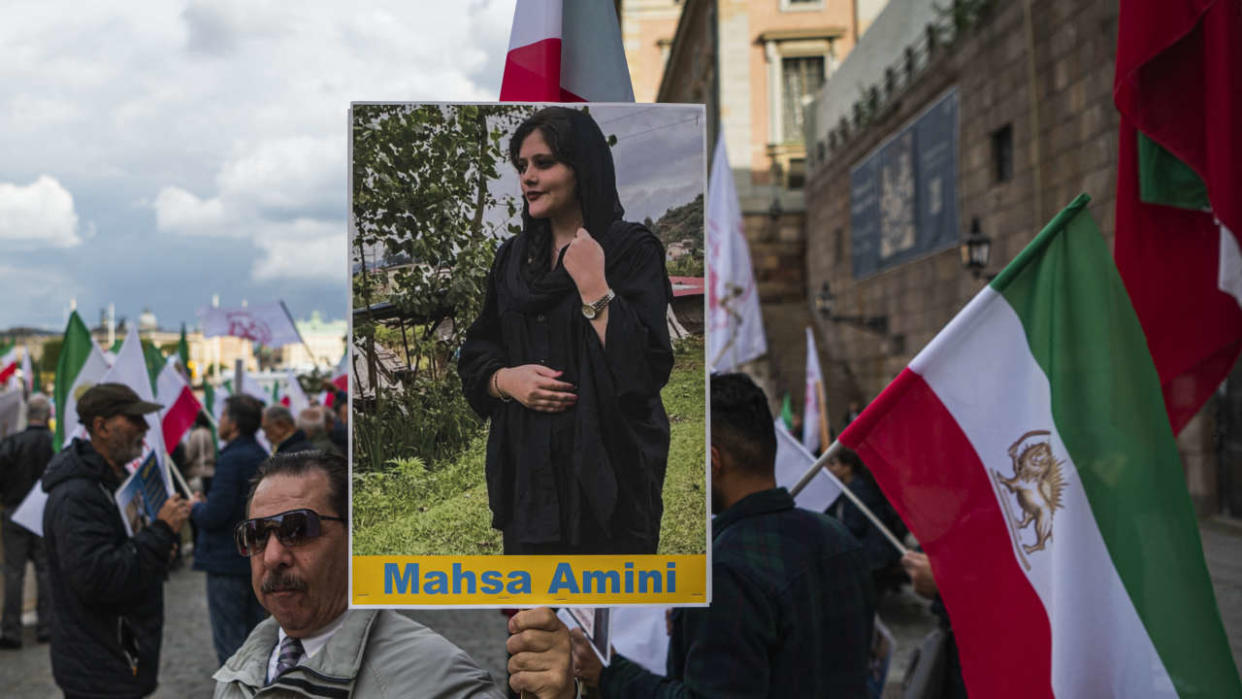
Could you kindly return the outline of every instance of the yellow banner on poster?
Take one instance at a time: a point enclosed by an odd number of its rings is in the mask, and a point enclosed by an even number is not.
[[[505,607],[586,605],[603,606],[622,604],[697,605],[707,604],[706,555],[498,556],[356,556],[352,558],[353,572],[352,604],[356,606],[494,606]]]

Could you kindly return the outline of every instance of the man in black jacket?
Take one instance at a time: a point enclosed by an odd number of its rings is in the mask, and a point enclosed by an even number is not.
[[[219,438],[227,443],[217,458],[210,490],[206,495],[199,493],[192,504],[191,515],[198,528],[193,568],[206,572],[207,600],[211,622],[213,643],[221,665],[238,649],[254,627],[267,615],[251,587],[249,561],[237,552],[233,532],[237,524],[245,518],[245,505],[250,483],[260,464],[269,457],[254,438],[261,421],[262,404],[251,396],[242,394],[226,398],[218,426]]]
[[[575,671],[604,698],[729,697],[865,697],[868,656],[873,627],[874,603],[871,583],[861,546],[838,521],[819,513],[797,508],[787,490],[776,487],[774,468],[776,438],[766,396],[751,379],[741,374],[718,374],[711,377],[710,489],[712,500],[712,601],[709,607],[675,609],[672,613],[666,677],[653,674],[622,656],[615,654],[609,667],[603,668],[579,629],[573,632]]]
[[[0,502],[3,506],[2,530],[4,553],[4,576],[5,580],[3,617],[0,623],[0,648],[15,649],[22,647],[21,621],[22,599],[27,560],[34,562],[38,589],[36,638],[40,643],[50,639],[50,604],[45,553],[42,538],[11,520],[13,513],[43,474],[53,454],[51,434],[47,426],[51,406],[46,396],[37,394],[31,397],[27,405],[27,429],[0,442]]]
[[[163,585],[179,532],[189,515],[189,505],[179,494],[168,498],[153,522],[130,537],[113,494],[127,476],[125,465],[140,456],[147,424],[143,416],[161,407],[141,400],[133,390],[121,384],[102,383],[85,392],[77,402],[77,413],[91,440],[76,439],[53,458],[42,480],[48,495],[43,522],[54,608],[51,655],[53,676],[67,697],[135,697],[148,695],[156,689],[163,620]]]
[[[305,432],[297,427],[291,412],[285,406],[277,404],[269,406],[263,410],[261,427],[272,448],[272,454],[314,450],[314,446],[309,440]]]

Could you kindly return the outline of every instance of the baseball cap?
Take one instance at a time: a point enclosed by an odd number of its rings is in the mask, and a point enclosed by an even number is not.
[[[133,390],[124,384],[114,383],[102,383],[89,388],[77,401],[76,408],[79,420],[88,426],[95,416],[107,418],[120,414],[132,416],[140,416],[163,409],[162,405],[142,400]]]

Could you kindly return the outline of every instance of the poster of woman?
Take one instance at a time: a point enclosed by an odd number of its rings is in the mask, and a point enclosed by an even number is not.
[[[495,594],[522,601],[593,602],[705,601],[684,596],[706,573],[707,525],[705,373],[703,351],[703,269],[704,111],[696,105],[355,104],[351,113],[353,328],[353,370],[360,391],[353,406],[355,604],[370,580],[384,604],[502,604]],[[500,592],[469,592],[469,582],[502,581]],[[436,572],[444,572],[446,601],[431,596],[439,587]]]

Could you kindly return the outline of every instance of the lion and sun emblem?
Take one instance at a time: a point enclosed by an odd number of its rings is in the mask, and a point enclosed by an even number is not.
[[[1048,430],[1034,430],[1026,433],[1010,446],[1008,453],[1012,463],[1013,474],[1010,478],[993,469],[992,474],[998,487],[1003,486],[1015,499],[1020,510],[1021,518],[1017,520],[1010,508],[1010,499],[1002,490],[999,494],[1011,527],[1016,549],[1026,567],[1031,568],[1026,556],[1045,550],[1053,535],[1053,517],[1056,510],[1063,508],[1062,495],[1065,483],[1061,468],[1065,460],[1057,460],[1053,452],[1050,439],[1038,440],[1033,438],[1051,436]],[[1025,543],[1022,538],[1023,530],[1033,526],[1035,537],[1034,543]]]

